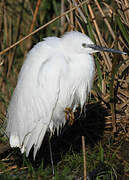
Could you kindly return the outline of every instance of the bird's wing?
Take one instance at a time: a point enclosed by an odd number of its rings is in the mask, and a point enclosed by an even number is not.
[[[10,137],[10,143],[12,147],[20,147],[22,152],[26,151],[26,155],[28,156],[30,149],[34,144],[34,158],[37,151],[40,147],[44,136],[47,130],[52,119],[53,113],[57,103],[59,97],[60,91],[60,81],[65,67],[65,61],[62,57],[58,57],[54,56],[54,57],[49,58],[45,61],[43,61],[41,65],[37,72],[36,77],[31,74],[31,72],[36,71],[36,68],[30,66],[30,72],[26,72],[23,67],[22,71],[21,76],[25,77],[20,79],[14,92],[11,102],[9,106],[8,113],[9,117],[6,131]]]
[[[42,116],[41,120],[42,128],[41,126],[41,131],[39,134],[34,151],[34,155],[35,155],[41,144],[45,133],[48,127],[50,128],[50,126],[49,126],[52,120],[54,111],[56,107],[60,93],[60,82],[62,77],[65,72],[64,72],[66,69],[65,59],[63,59],[63,57],[58,56],[49,59],[43,63],[42,64],[40,67],[37,80],[38,84],[38,88],[37,93],[39,93],[39,96],[41,103],[42,108],[41,109]]]

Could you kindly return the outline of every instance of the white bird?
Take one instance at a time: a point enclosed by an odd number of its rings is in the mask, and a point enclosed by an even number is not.
[[[95,66],[93,56],[90,54],[100,51],[105,51],[118,53],[123,54],[127,54],[118,50],[103,48],[95,45],[88,36],[79,32],[72,31],[67,33],[60,38],[54,37],[49,37],[44,39],[44,41],[40,42],[32,48],[28,54],[26,59],[21,69],[18,80],[17,85],[15,89],[8,108],[8,116],[6,131],[9,138],[11,148],[12,147],[19,147],[22,153],[25,152],[27,157],[33,145],[34,147],[34,159],[37,152],[40,147],[46,132],[49,131],[52,135],[56,128],[58,133],[60,128],[66,123],[65,114],[65,108],[71,108],[73,112],[75,111],[77,106],[80,105],[82,110],[84,105],[91,90],[95,72]]]

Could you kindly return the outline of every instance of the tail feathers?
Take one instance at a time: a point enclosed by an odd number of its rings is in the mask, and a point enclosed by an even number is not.
[[[21,145],[20,144],[20,140],[18,136],[16,135],[11,135],[10,138],[10,146],[13,147],[20,147]]]
[[[33,155],[34,159],[35,159],[37,152],[39,149],[41,145],[47,129],[47,127],[43,126],[45,127],[42,127],[41,131],[38,137],[38,139],[35,145],[34,146],[34,150]]]
[[[43,122],[39,121],[37,124],[37,125],[29,135],[29,137],[27,141],[25,142],[27,143],[24,143],[25,150],[26,152],[26,156],[28,156],[31,149],[34,144],[34,160],[36,155],[36,154],[41,145],[43,139],[48,127],[49,126],[41,123]]]
[[[10,135],[10,146],[13,147],[19,147],[21,151],[21,153],[22,153],[26,152],[26,156],[28,156],[31,149],[34,144],[34,153],[33,155],[35,160],[35,158],[36,154],[40,147],[46,132],[48,128],[48,124],[43,124],[42,121],[38,121],[37,125],[35,127],[31,132],[26,135],[21,145],[20,139],[18,135]]]

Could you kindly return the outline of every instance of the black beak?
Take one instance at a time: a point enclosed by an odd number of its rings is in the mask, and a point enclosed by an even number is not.
[[[93,48],[91,49],[95,50],[99,52],[99,51],[110,52],[115,53],[122,54],[126,55],[127,53],[122,51],[110,48],[103,47],[92,44],[88,44],[87,47],[89,48]]]

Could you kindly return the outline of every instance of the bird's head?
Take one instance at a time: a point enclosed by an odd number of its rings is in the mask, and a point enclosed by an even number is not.
[[[125,52],[123,52],[115,49],[103,47],[95,45],[89,37],[84,34],[77,31],[70,31],[72,32],[68,32],[63,35],[61,39],[62,39],[63,45],[65,49],[71,53],[76,53],[91,54],[93,53],[102,51],[115,53],[124,54],[128,54]]]

